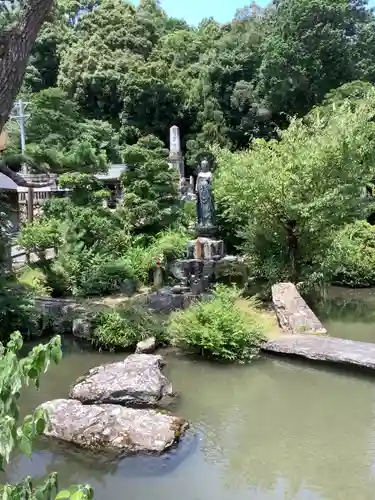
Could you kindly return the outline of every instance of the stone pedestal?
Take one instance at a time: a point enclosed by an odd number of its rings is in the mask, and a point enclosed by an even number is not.
[[[199,237],[194,240],[190,240],[188,243],[188,259],[207,260],[218,260],[224,257],[224,244],[223,240],[217,240],[207,237]]]

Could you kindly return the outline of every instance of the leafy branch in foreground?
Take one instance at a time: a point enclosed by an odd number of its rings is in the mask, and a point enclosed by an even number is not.
[[[20,423],[18,401],[22,387],[33,383],[38,389],[41,375],[46,372],[51,362],[59,363],[62,356],[60,336],[54,337],[49,343],[37,345],[25,358],[19,358],[19,353],[24,343],[20,332],[12,333],[11,338],[6,347],[0,342],[0,466],[3,471],[9,460],[12,452],[17,449],[27,456],[32,454],[32,443],[35,437],[42,434],[48,422],[48,415],[44,409],[38,409],[31,415],[27,415]],[[82,486],[74,486],[57,494],[58,489],[57,474],[52,472],[46,479],[42,485],[34,487],[31,478],[27,476],[21,483],[14,485],[8,484],[0,485],[0,500],[51,500],[57,493],[56,499],[90,500],[93,496],[92,490],[88,485]]]

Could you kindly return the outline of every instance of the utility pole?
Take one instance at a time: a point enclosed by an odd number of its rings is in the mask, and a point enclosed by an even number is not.
[[[23,156],[25,152],[26,139],[25,128],[25,120],[31,115],[24,112],[29,103],[20,99],[15,102],[13,109],[11,113],[10,118],[16,120],[19,127],[20,132],[21,152]],[[33,188],[28,187],[27,204],[27,218],[28,222],[33,222],[33,206],[34,192]],[[21,171],[25,174],[29,173],[27,170],[27,166],[24,164]]]

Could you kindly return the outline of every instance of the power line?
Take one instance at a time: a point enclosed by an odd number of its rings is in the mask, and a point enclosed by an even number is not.
[[[21,98],[15,102],[11,113],[10,118],[16,121],[18,125],[20,130],[20,134],[21,150],[22,156],[25,152],[26,139],[25,128],[25,124],[26,120],[30,117],[30,114],[24,112],[29,104],[29,102],[24,102]]]

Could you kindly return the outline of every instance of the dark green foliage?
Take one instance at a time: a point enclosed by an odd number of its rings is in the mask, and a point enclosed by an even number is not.
[[[126,260],[106,261],[108,258],[102,257],[102,262],[96,265],[92,265],[83,271],[79,286],[79,294],[84,296],[105,295],[119,292],[126,288],[129,280],[134,283],[134,292],[136,288],[134,272]]]
[[[178,199],[178,175],[167,162],[168,152],[163,146],[163,142],[152,136],[146,136],[138,141],[135,145],[126,147],[124,159],[129,168],[122,175],[122,185],[124,190],[123,209],[135,230],[152,235],[175,222],[179,215],[180,203]]]
[[[124,254],[124,258],[130,265],[138,281],[144,284],[149,284],[149,277],[150,273],[155,266],[158,260],[161,266],[165,268],[173,260],[181,258],[186,254],[187,244],[189,237],[188,233],[182,228],[179,229],[168,229],[159,233],[153,238],[134,238]]]
[[[37,332],[37,326],[38,314],[35,308],[33,300],[33,289],[24,285],[15,283],[1,278],[0,283],[0,341],[7,341],[11,332],[15,331],[19,331],[27,337]]]
[[[19,283],[27,287],[37,296],[49,296],[52,290],[48,285],[48,279],[44,269],[48,264],[45,263],[44,265],[29,265],[23,266],[17,274],[17,278]]]
[[[236,288],[228,288],[222,285],[218,285],[215,290],[213,300],[197,302],[185,310],[173,313],[167,328],[173,343],[203,355],[209,356],[224,361],[249,362],[258,355],[261,343],[265,340],[266,329],[255,303],[249,303],[249,307],[245,310],[239,307],[236,303],[240,295]]]
[[[120,163],[127,146],[148,135],[154,135],[166,144],[169,127],[175,123],[181,127],[184,146],[190,165],[197,152],[215,143],[233,149],[245,148],[253,138],[270,138],[276,135],[276,126],[285,127],[289,116],[302,115],[321,102],[326,94],[341,85],[357,80],[373,83],[375,79],[374,16],[364,0],[281,0],[265,9],[252,5],[239,11],[232,21],[222,25],[208,18],[196,28],[188,26],[184,21],[168,17],[156,1],[143,2],[137,7],[130,3],[117,0],[67,2],[59,0],[53,12],[42,28],[31,55],[23,90],[24,94],[31,103],[27,132],[30,154],[35,158],[43,158],[52,170],[69,170],[73,167],[97,168],[107,161]],[[0,25],[10,25],[18,16],[18,9],[5,9],[0,15]]]

